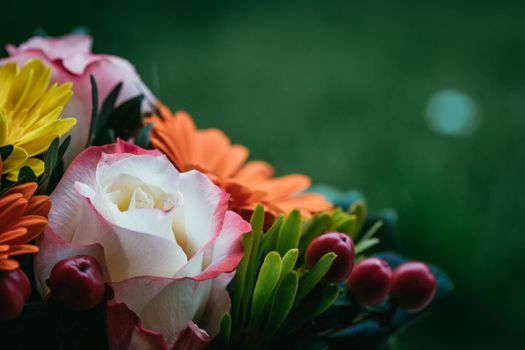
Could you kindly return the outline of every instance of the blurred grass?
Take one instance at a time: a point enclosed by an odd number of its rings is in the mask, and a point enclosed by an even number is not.
[[[510,348],[524,343],[525,305],[522,301],[525,265],[525,202],[523,137],[525,129],[525,3],[517,1],[394,1],[261,1],[241,2],[201,1],[197,3],[151,0],[146,2],[130,1],[53,2],[43,5],[38,0],[3,3],[0,25],[0,43],[18,43],[31,36],[36,27],[55,35],[66,33],[79,24],[88,27],[95,38],[95,51],[118,54],[132,60],[144,79],[167,105],[191,112],[200,127],[220,127],[236,142],[250,146],[253,158],[269,160],[280,174],[295,172],[310,174],[316,183],[327,183],[343,188],[357,188],[366,194],[372,208],[394,207],[399,211],[399,237],[403,253],[416,259],[433,261],[448,271],[457,284],[457,294],[445,308],[399,335],[391,347],[397,349],[489,349],[504,345]],[[480,129],[468,137],[453,138],[440,135],[429,129],[424,119],[425,106],[432,94],[452,87],[470,96],[476,103],[481,115]]]

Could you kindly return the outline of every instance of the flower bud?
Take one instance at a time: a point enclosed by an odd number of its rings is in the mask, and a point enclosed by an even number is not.
[[[51,290],[51,297],[75,311],[82,311],[90,309],[100,304],[104,297],[105,293],[105,287],[103,275],[99,264],[92,256],[82,255],[60,261],[53,268],[51,272],[50,277],[46,282]]]
[[[29,280],[26,275],[20,268],[16,270],[8,271],[0,271],[0,321],[5,321],[13,319],[19,316],[22,312],[25,301],[29,296],[31,292],[31,286]]]
[[[437,286],[437,281],[430,269],[426,264],[419,262],[410,262],[399,265],[393,272],[393,282],[391,296],[395,299],[399,306],[409,312],[418,312],[425,308],[432,300],[435,294]]]
[[[334,260],[330,269],[326,275],[326,280],[333,282],[340,282],[345,280],[350,274],[352,270],[354,262],[354,245],[352,239],[344,233],[332,232],[323,234],[312,241],[305,252],[305,261],[308,267],[312,267],[327,253],[332,252],[337,255],[336,259]]]
[[[349,293],[354,296],[359,303],[364,305],[373,306],[381,303],[389,295],[392,285],[392,270],[385,260],[377,258],[368,258],[356,265],[347,281],[347,288]]]

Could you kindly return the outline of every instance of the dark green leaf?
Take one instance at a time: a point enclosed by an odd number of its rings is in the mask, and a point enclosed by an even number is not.
[[[0,147],[0,157],[2,160],[6,160],[11,154],[13,152],[14,146],[9,144],[10,145],[7,145]]]
[[[103,129],[97,136],[95,140],[93,141],[92,145],[97,146],[115,143],[116,140],[115,133],[112,129]]]
[[[17,183],[21,184],[29,182],[37,182],[37,177],[33,171],[30,167],[26,165],[21,168],[19,172],[18,177]]]
[[[50,175],[55,168],[58,163],[59,147],[59,141],[60,141],[59,137],[55,137],[51,143],[45,156],[45,172]]]
[[[276,291],[273,299],[265,329],[263,333],[263,339],[271,339],[279,330],[279,329],[286,319],[293,306],[295,297],[298,289],[298,276],[297,272],[293,271],[286,275],[278,287]]]
[[[316,264],[310,271],[306,272],[303,278],[302,278],[296,300],[296,304],[309,293],[314,289],[323,278],[329,270],[333,262],[337,256],[335,253],[331,252],[324,255]]]
[[[91,122],[88,141],[88,146],[92,144],[92,143],[96,137],[96,130],[98,130],[98,87],[95,79],[93,75],[90,75],[91,91],[92,102],[91,105],[92,109],[91,114]]]
[[[109,125],[115,132],[116,136],[124,139],[128,139],[138,129],[142,126],[142,118],[141,107],[144,96],[142,95],[138,95],[127,100],[115,108],[109,120]]]
[[[59,162],[63,160],[64,155],[68,148],[70,144],[71,140],[71,136],[69,134],[60,146],[59,149],[58,156],[58,160]]]
[[[96,126],[95,133],[97,133],[108,125],[108,122],[110,117],[114,111],[114,106],[122,88],[122,82],[119,82],[110,92],[103,102],[98,117],[97,125]]]
[[[225,350],[226,350],[230,348],[230,341],[231,333],[232,321],[231,317],[229,313],[225,313],[221,320],[220,324],[220,328],[221,348]]]
[[[306,322],[319,316],[330,308],[336,301],[340,292],[340,287],[336,284],[328,284],[326,285],[319,285],[300,305],[297,309],[296,307],[294,313],[290,317],[288,325],[291,327],[299,327]]]
[[[150,141],[151,131],[153,127],[153,123],[150,123],[141,128],[135,140],[135,144],[145,149],[149,149],[150,147]]]

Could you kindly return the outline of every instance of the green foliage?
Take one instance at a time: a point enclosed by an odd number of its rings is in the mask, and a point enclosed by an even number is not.
[[[153,127],[152,123],[146,125],[139,131],[135,140],[135,144],[145,149],[149,149],[150,147],[150,143],[151,131]]]
[[[299,210],[295,210],[286,217],[277,237],[277,243],[276,250],[283,256],[291,249],[297,248],[299,241],[301,229],[301,216]]]
[[[26,165],[22,167],[19,171],[19,172],[16,184],[22,184],[30,182],[37,182],[37,177],[31,167]]]
[[[278,284],[282,269],[282,260],[278,252],[271,252],[266,256],[259,273],[257,281],[253,295],[251,311],[251,329],[256,332],[260,326],[267,311],[268,305]]]
[[[336,257],[336,253],[327,253],[310,270],[304,263],[304,253],[312,240],[324,233],[332,231],[343,232],[356,239],[366,219],[366,206],[363,201],[356,201],[347,212],[339,209],[317,215],[307,220],[303,220],[298,210],[293,211],[288,216],[278,216],[269,228],[263,233],[265,215],[263,207],[258,205],[250,220],[252,231],[244,235],[242,239],[245,254],[238,266],[236,275],[230,286],[232,301],[231,317],[227,313],[223,318],[221,324],[221,334],[214,344],[223,348],[232,347],[269,346],[278,339],[286,338],[293,331],[327,311],[336,301],[340,293],[340,285],[329,283],[324,278]],[[357,245],[361,251],[375,243],[373,236],[379,226],[376,225],[364,234]]]
[[[9,144],[1,147],[0,148],[0,156],[1,160],[6,160],[11,154],[14,148],[14,146]]]
[[[315,288],[323,278],[329,270],[333,262],[337,257],[335,253],[330,252],[324,255],[315,265],[310,271],[307,271],[303,277],[300,289],[297,296],[296,303],[300,302],[303,298]]]
[[[135,136],[142,126],[142,121],[141,106],[144,96],[138,95],[131,98],[116,107],[116,102],[121,91],[122,87],[122,83],[115,85],[103,102],[99,111],[99,93],[97,84],[94,77],[90,76],[92,99],[92,107],[91,122],[87,146],[94,145],[101,145],[114,143],[118,137],[126,140]],[[141,136],[141,143],[149,142],[149,133],[147,129]]]

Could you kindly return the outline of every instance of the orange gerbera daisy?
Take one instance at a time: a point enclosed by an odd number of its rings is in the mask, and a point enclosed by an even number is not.
[[[38,247],[27,243],[35,239],[47,227],[47,216],[51,207],[51,203],[48,197],[43,195],[33,196],[37,188],[37,183],[26,183],[15,187],[0,197],[0,270],[16,270],[19,266],[18,261],[10,258],[13,256],[38,252]]]
[[[295,174],[279,177],[273,177],[275,171],[268,163],[261,161],[252,161],[246,162],[249,154],[248,149],[241,145],[232,145],[229,138],[221,131],[217,129],[198,130],[190,116],[184,112],[178,112],[174,114],[166,107],[160,104],[158,115],[154,115],[147,119],[145,123],[154,123],[151,135],[151,144],[165,154],[180,172],[196,169],[207,174],[211,180],[231,195],[230,208],[243,214],[247,214],[254,210],[257,204],[261,203],[269,214],[274,217],[280,214],[286,214],[297,208],[301,213],[303,217],[309,217],[314,213],[328,210],[333,207],[322,195],[311,193],[303,193],[311,184],[310,180],[306,175]]]

